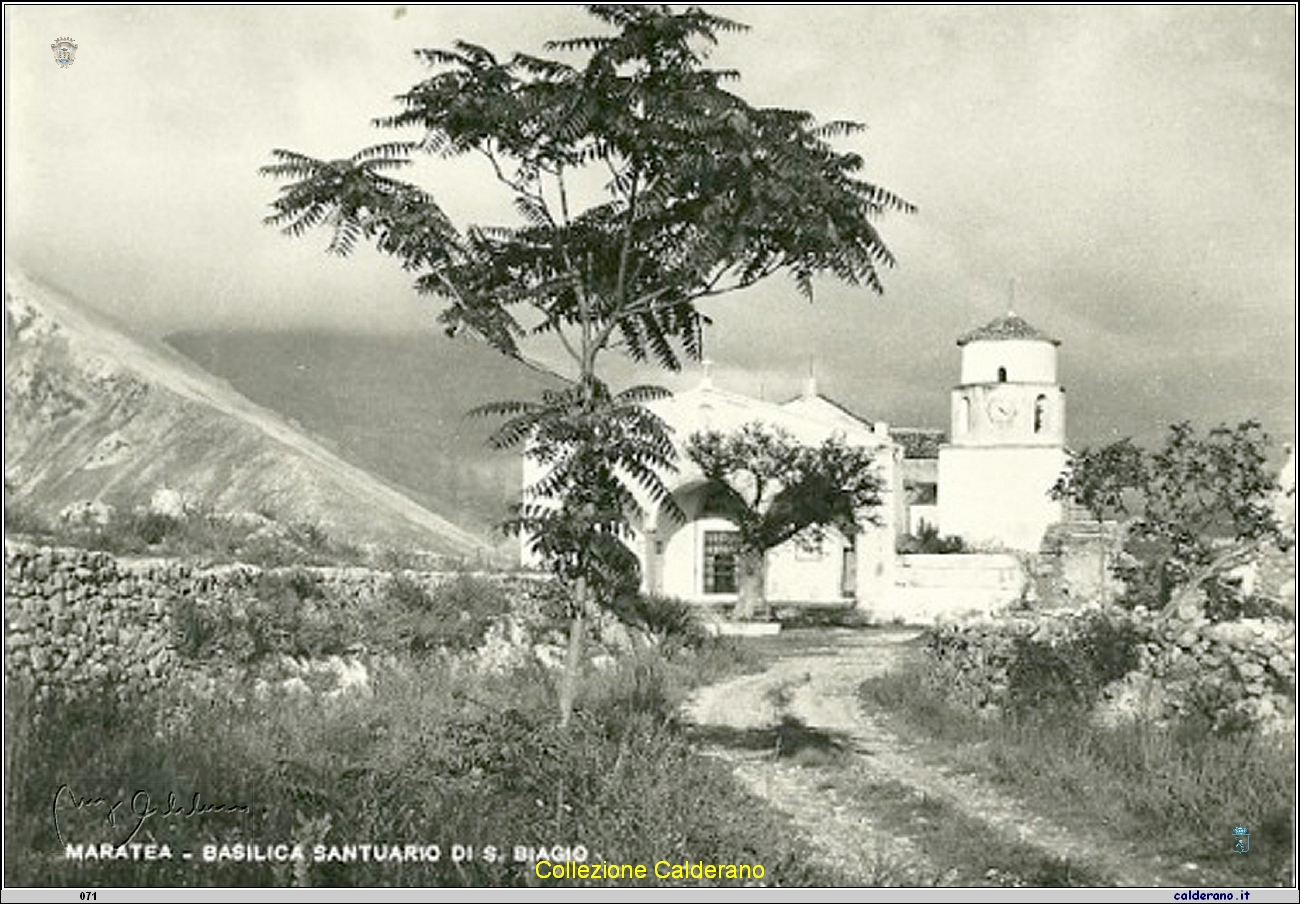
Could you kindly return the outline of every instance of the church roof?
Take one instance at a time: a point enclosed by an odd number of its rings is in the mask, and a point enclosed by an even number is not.
[[[1058,346],[1061,341],[1039,330],[1020,317],[1009,311],[1006,315],[997,318],[987,324],[964,334],[956,341],[959,347],[975,341],[1033,340],[1049,342]]]
[[[841,403],[822,394],[814,392],[811,396],[805,392],[780,404],[783,408],[796,410],[815,416],[821,411],[839,418],[847,418],[853,425],[871,429],[873,425],[871,421],[855,412]]]

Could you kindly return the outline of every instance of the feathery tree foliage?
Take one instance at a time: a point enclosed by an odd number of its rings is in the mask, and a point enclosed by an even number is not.
[[[684,451],[709,481],[710,508],[723,513],[737,525],[738,617],[749,619],[764,600],[767,552],[802,534],[819,541],[821,529],[833,527],[849,538],[857,534],[863,521],[879,523],[873,509],[881,504],[882,481],[875,469],[873,452],[846,444],[841,436],[833,436],[816,447],[801,445],[787,431],[753,422],[730,434],[706,430],[692,435]]]
[[[704,299],[747,287],[783,270],[791,274],[799,292],[811,299],[818,273],[881,292],[879,269],[894,263],[873,222],[888,211],[911,211],[906,201],[860,178],[862,157],[833,149],[831,141],[862,129],[852,122],[819,123],[807,112],[755,107],[726,89],[738,73],[705,66],[707,47],[746,26],[692,7],[679,13],[662,6],[601,5],[587,11],[612,33],[550,41],[543,56],[517,52],[505,58],[462,40],[448,50],[418,50],[435,73],[396,98],[400,111],[373,121],[380,128],[414,131],[416,137],[371,146],[346,159],[321,160],[281,148],[262,173],[291,181],[281,189],[268,222],[296,237],[316,227],[331,230],[330,253],[347,254],[361,241],[370,242],[415,274],[415,290],[445,303],[438,318],[449,334],[470,332],[508,356],[522,359],[524,343],[550,336],[571,360],[574,386],[533,406],[498,406],[490,410],[515,418],[496,437],[499,445],[528,441],[529,453],[564,475],[531,490],[531,498],[559,504],[557,512],[524,505],[513,522],[561,575],[576,576],[577,599],[572,649],[581,643],[581,616],[591,577],[579,549],[606,548],[609,537],[626,533],[632,499],[615,485],[634,478],[656,499],[668,498],[661,476],[671,462],[667,428],[652,418],[627,413],[652,393],[612,394],[599,379],[598,358],[610,349],[672,369],[701,355]],[[443,157],[478,156],[509,197],[518,218],[513,224],[455,226],[431,193],[394,175],[421,156]],[[606,432],[622,437],[622,445],[607,446]]]

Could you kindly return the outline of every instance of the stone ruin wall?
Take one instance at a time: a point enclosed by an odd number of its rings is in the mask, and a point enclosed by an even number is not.
[[[263,574],[304,570],[320,581],[324,593],[365,605],[376,601],[394,578],[390,572],[359,568],[315,568],[265,569],[248,565],[202,566],[174,559],[128,559],[84,549],[31,546],[6,540],[4,565],[5,683],[30,682],[40,695],[72,696],[109,686],[123,699],[145,695],[167,683],[181,666],[172,618],[177,602],[188,597],[219,608],[243,606]],[[454,572],[406,572],[402,574],[428,591],[457,576]],[[537,577],[504,574],[485,576],[509,584],[537,584]]]

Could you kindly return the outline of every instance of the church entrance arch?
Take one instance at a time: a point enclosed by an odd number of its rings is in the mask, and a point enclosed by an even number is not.
[[[657,514],[653,536],[647,550],[648,585],[652,592],[687,600],[727,602],[736,599],[737,557],[739,546],[739,536],[735,520],[730,514],[725,487],[704,479],[685,484],[674,491],[673,498],[685,517],[684,521],[675,519],[661,509]]]

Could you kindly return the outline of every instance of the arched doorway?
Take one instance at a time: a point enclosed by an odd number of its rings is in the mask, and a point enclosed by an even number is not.
[[[673,497],[686,520],[675,519],[661,509],[647,538],[646,585],[651,592],[682,599],[725,602],[736,599],[738,533],[725,488],[704,479],[689,482],[673,492]]]

